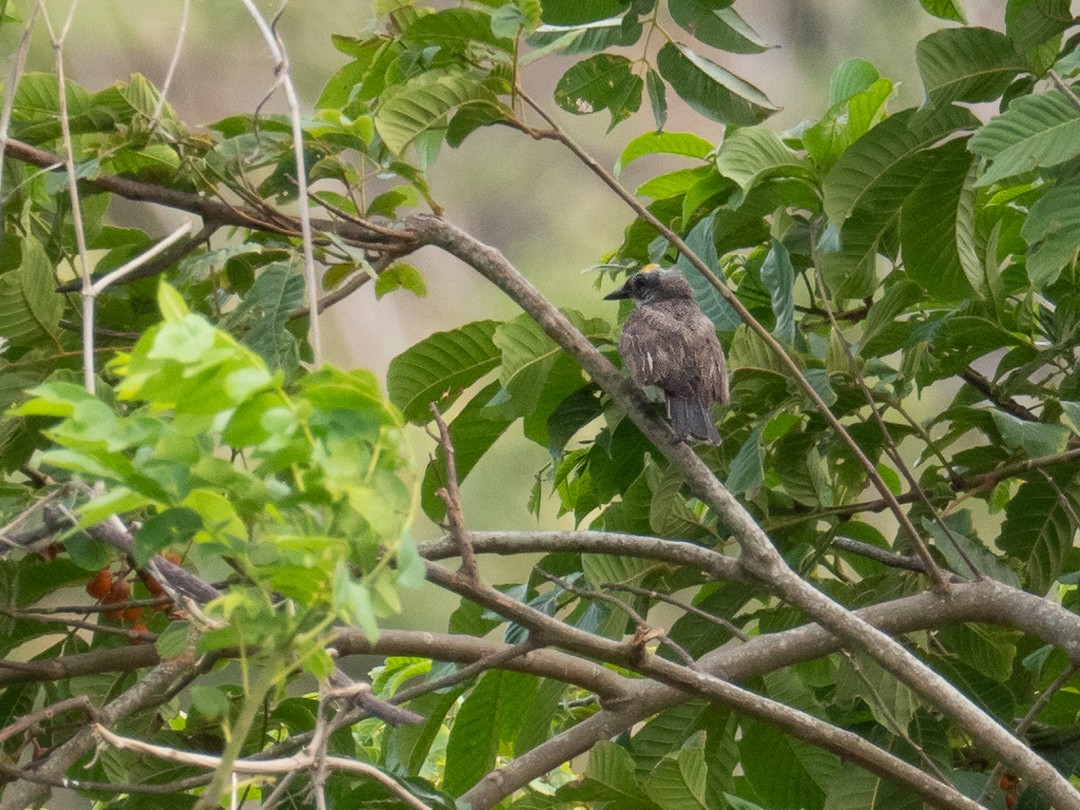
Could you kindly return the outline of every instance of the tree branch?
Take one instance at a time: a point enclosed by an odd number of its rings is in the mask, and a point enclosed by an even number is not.
[[[554,341],[575,358],[598,385],[605,390],[671,464],[683,472],[690,490],[719,516],[740,547],[740,563],[775,594],[804,611],[848,644],[866,649],[881,666],[959,724],[981,745],[1011,764],[1017,772],[1041,788],[1044,795],[1068,810],[1080,810],[1080,795],[1058,771],[1022,743],[951,684],[890,637],[878,631],[810,585],[789,568],[755,520],[685,443],[680,442],[669,427],[649,410],[643,392],[624,378],[572,323],[536,290],[500,253],[434,215],[414,215],[404,222],[422,243],[435,245],[468,264],[510,296]]]

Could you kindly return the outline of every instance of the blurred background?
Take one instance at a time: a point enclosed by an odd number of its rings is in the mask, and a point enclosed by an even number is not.
[[[623,204],[560,146],[531,140],[503,127],[479,130],[457,151],[446,149],[429,175],[434,195],[452,221],[501,251],[559,306],[614,317],[613,304],[603,302],[587,269],[618,244],[632,217]],[[710,53],[712,58],[762,89],[781,110],[766,124],[782,131],[825,111],[830,73],[844,58],[863,57],[900,86],[891,110],[921,104],[922,91],[914,61],[914,43],[946,23],[929,16],[916,0],[868,3],[863,0],[772,0],[768,3],[743,0],[735,8],[772,48],[757,56]],[[326,340],[328,361],[346,367],[366,367],[383,376],[392,357],[428,334],[477,319],[514,317],[516,308],[471,271],[432,249],[410,258],[423,270],[430,293],[422,300],[400,291],[376,302],[370,284],[329,311]],[[253,113],[274,82],[272,59],[243,5],[217,0],[195,0],[169,100],[192,129],[232,114]],[[177,41],[182,4],[174,0],[92,0],[77,7],[63,55],[68,76],[94,92],[139,71],[160,87]],[[310,109],[327,79],[349,59],[331,46],[331,34],[361,35],[372,26],[370,0],[292,0],[278,24],[304,108]],[[525,504],[534,474],[548,461],[546,451],[526,441],[515,426],[476,468],[463,487],[465,517],[473,529],[527,529],[537,527]],[[574,59],[548,58],[532,65],[524,75],[525,88],[606,166],[611,167],[627,142],[653,125],[648,108],[607,135],[608,113],[579,118],[558,111],[551,98],[555,84]],[[179,221],[171,211],[123,204],[112,211],[113,218],[163,234]],[[719,143],[722,127],[691,112],[669,91],[669,131],[689,130]],[[11,0],[0,33],[4,77],[31,7],[29,0]],[[998,0],[961,0],[970,24],[1001,29],[1004,4]],[[443,630],[451,602],[426,600],[404,622]],[[53,70],[53,50],[40,22],[34,32],[28,70]],[[422,468],[434,444],[421,430],[409,432],[414,459]],[[645,159],[624,172],[623,181],[630,189],[659,171]],[[50,0],[45,5],[55,28],[61,27],[71,0]],[[420,539],[437,536],[439,529],[421,515],[413,532]],[[569,519],[557,520],[551,503],[540,521],[545,529],[569,525]],[[483,561],[497,582],[518,572],[498,569],[500,560]],[[265,16],[272,17],[280,7],[276,1],[258,3]],[[285,111],[281,92],[263,109]]]

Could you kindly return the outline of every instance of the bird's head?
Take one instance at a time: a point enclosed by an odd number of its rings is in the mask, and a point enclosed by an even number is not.
[[[606,296],[604,300],[632,299],[641,304],[646,304],[664,300],[693,298],[692,288],[678,269],[661,270],[657,264],[647,265],[639,272],[631,276],[621,288]]]

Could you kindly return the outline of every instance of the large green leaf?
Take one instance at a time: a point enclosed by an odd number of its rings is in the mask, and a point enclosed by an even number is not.
[[[634,762],[626,749],[612,742],[602,741],[591,749],[585,778],[607,788],[609,798],[620,801],[620,806],[652,807],[651,803],[636,780]]]
[[[1015,43],[1018,50],[1025,53],[1069,28],[1074,21],[1071,11],[1071,0],[1008,0],[1005,15],[1006,33]]]
[[[742,765],[747,778],[757,794],[768,807],[799,807],[808,810],[821,810],[824,800],[824,790],[839,769],[839,758],[786,736],[774,727],[754,721],[743,724],[744,733],[739,745]]]
[[[920,0],[920,3],[926,11],[935,16],[942,19],[963,23],[967,22],[958,0]]]
[[[406,28],[401,37],[404,42],[418,50],[434,45],[453,51],[460,51],[474,43],[481,43],[506,51],[512,50],[512,40],[508,38],[496,37],[492,29],[492,16],[479,10],[464,8],[451,8],[420,16]]]
[[[969,143],[971,151],[992,161],[986,172],[981,176],[976,185],[983,186],[1038,167],[1052,166],[1070,159],[1080,154],[1080,110],[1059,91],[1051,92],[1017,98],[1004,113],[992,119],[974,134]]]
[[[1002,94],[1017,74],[1027,69],[1026,62],[1016,51],[1011,40],[999,32],[983,28],[950,28],[933,32],[919,42],[916,48],[916,61],[929,99],[935,105],[943,105],[956,101],[975,102],[995,99]]]
[[[768,45],[763,42],[760,37],[727,2],[712,0],[669,0],[669,10],[675,22],[699,40],[718,49],[736,53],[760,53],[768,49]]]
[[[1055,282],[1063,269],[1074,261],[1080,248],[1080,178],[1074,177],[1055,186],[1032,206],[1020,232],[1029,246],[1026,263],[1028,278],[1037,290]]]
[[[55,292],[52,266],[42,245],[34,238],[28,236],[20,241],[22,257],[20,267],[0,275],[0,335],[13,346],[32,346],[47,340],[55,343],[63,307],[63,298]]]
[[[906,110],[889,117],[852,144],[843,154],[826,177],[823,186],[826,212],[833,223],[841,223],[861,204],[872,205],[879,213],[885,206],[895,209],[922,178],[926,165],[919,160],[924,151],[942,139],[977,126],[978,121],[969,110],[950,106],[931,111]]]
[[[527,38],[528,44],[537,49],[522,56],[522,63],[527,64],[552,52],[569,55],[603,51],[613,47],[625,47],[638,42],[644,28],[633,14],[621,18],[615,17],[577,25],[543,25]]]
[[[539,680],[533,675],[496,670],[485,673],[457,712],[447,743],[444,789],[456,797],[462,794],[493,769],[501,741],[514,739]]]
[[[893,91],[893,82],[879,76],[875,67],[864,60],[852,59],[844,62],[834,71],[830,86],[830,107],[818,122],[803,132],[802,141],[813,160],[824,169],[831,167],[848,146],[861,137],[885,117],[887,102]]]
[[[648,132],[636,137],[626,145],[613,170],[617,176],[629,164],[641,157],[656,154],[669,154],[701,159],[705,159],[714,150],[714,144],[693,133],[669,132]]]
[[[708,774],[704,749],[697,747],[691,747],[678,750],[665,757],[658,763],[645,780],[645,790],[655,803],[664,810],[709,810],[706,795],[706,789]]]
[[[531,317],[522,315],[497,327],[492,341],[501,350],[501,363],[499,371],[499,381],[508,399],[491,407],[499,407],[502,414],[509,416],[523,416],[532,412],[550,378],[555,364],[565,354]],[[587,319],[575,311],[565,311],[568,317],[593,343],[610,339],[611,328],[609,322],[599,318]],[[572,381],[572,390],[580,386],[580,379]]]
[[[545,23],[565,26],[580,25],[619,16],[631,6],[630,0],[545,0],[542,5],[542,16]]]
[[[741,322],[739,317],[711,283],[694,267],[684,255],[680,255],[676,263],[694,290],[695,300],[719,331],[733,331]],[[688,246],[723,281],[724,275],[720,265],[713,234],[715,227],[717,215],[713,214],[703,219],[692,229],[685,239]]]
[[[671,85],[677,94],[699,113],[713,120],[737,126],[746,126],[759,123],[777,111],[777,107],[757,88],[682,44],[667,42],[657,54],[657,65],[660,73]]]
[[[774,238],[761,268],[761,280],[769,291],[772,309],[776,320],[773,332],[778,339],[790,345],[795,339],[794,297],[795,271],[788,251],[782,242]]]
[[[410,422],[425,424],[431,420],[430,403],[437,403],[442,410],[453,403],[464,389],[498,366],[501,354],[493,339],[498,321],[486,320],[471,323],[450,331],[434,333],[393,359],[387,373],[388,396]]]
[[[803,158],[787,147],[773,130],[763,127],[743,127],[727,133],[717,155],[716,166],[719,173],[737,183],[744,195],[755,185],[765,178],[780,176],[804,178],[813,182],[814,174]]]
[[[879,286],[876,268],[878,254],[884,239],[892,236],[898,219],[898,211],[886,212],[867,211],[865,216],[850,218],[840,230],[838,243],[831,244],[823,238],[821,246],[821,262],[823,275],[830,293],[838,299],[851,298],[865,298],[873,295]]]
[[[255,317],[242,342],[261,356],[271,370],[295,368],[298,358],[295,339],[286,327],[294,312],[304,303],[304,277],[288,263],[278,262],[269,266],[263,270],[246,296],[238,314],[242,311],[245,315]]]
[[[588,58],[574,65],[560,79],[555,90],[555,101],[562,109],[575,114],[590,114],[605,109],[609,110],[611,115],[610,129],[640,108],[644,83],[641,77],[633,73],[633,63],[624,56],[602,53]]]
[[[1020,560],[1026,565],[1028,589],[1037,594],[1045,593],[1062,571],[1066,555],[1071,551],[1076,527],[1072,520],[1080,508],[1080,500],[1075,482],[1066,480],[1059,482],[1036,478],[1022,484],[1006,507],[1006,516],[997,545],[1010,556]]]
[[[1062,425],[1027,421],[995,409],[991,414],[1006,444],[1013,449],[1022,451],[1031,458],[1054,455],[1064,450],[1070,431]]]
[[[935,150],[936,161],[903,204],[900,233],[905,268],[909,275],[938,299],[949,301],[970,297],[975,285],[979,285],[982,277],[982,262],[976,247],[974,225],[973,161],[967,152],[965,140],[956,139]]]
[[[445,75],[434,78],[424,76],[388,89],[381,98],[375,117],[376,129],[389,149],[399,155],[420,136],[446,127],[448,116],[470,106],[489,108],[493,114],[503,110],[494,93],[479,81],[462,75]]]

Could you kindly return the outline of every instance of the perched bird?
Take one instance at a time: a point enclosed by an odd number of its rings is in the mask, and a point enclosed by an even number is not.
[[[713,402],[729,402],[729,387],[725,356],[712,322],[695,303],[690,285],[678,270],[661,270],[650,264],[642,271],[630,277],[622,288],[606,296],[605,300],[631,298],[638,304],[625,322],[619,345],[619,352],[633,380],[640,385],[655,385],[664,392],[672,428],[683,439],[692,438],[719,445],[721,438],[708,410]]]

